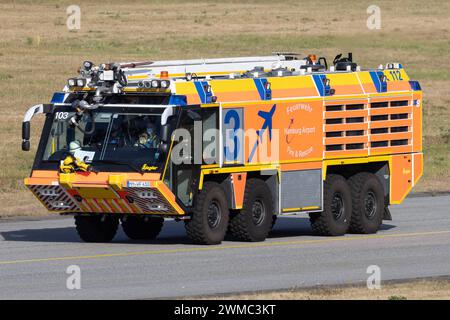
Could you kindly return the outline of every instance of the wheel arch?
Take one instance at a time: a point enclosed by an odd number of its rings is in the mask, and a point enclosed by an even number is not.
[[[325,178],[327,174],[337,174],[341,175],[347,179],[356,174],[362,172],[368,172],[373,174],[377,177],[383,188],[385,197],[386,206],[389,205],[390,193],[391,178],[390,169],[390,160],[388,159],[377,161],[369,161],[357,163],[348,163],[344,160],[330,162],[324,161],[323,175]]]
[[[239,168],[231,172],[203,172],[199,187],[200,192],[204,183],[210,181],[216,182],[220,184],[224,190],[226,196],[229,209],[236,210],[240,210],[242,207],[242,202],[246,184],[249,179],[260,179],[266,183],[271,191],[274,202],[274,214],[278,214],[279,184],[279,173],[277,169],[240,170]],[[243,185],[239,186],[236,179],[237,175],[241,175],[244,180]]]

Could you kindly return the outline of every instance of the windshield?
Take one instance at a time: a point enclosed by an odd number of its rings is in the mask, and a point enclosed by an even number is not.
[[[76,112],[67,112],[55,112],[41,161],[48,162],[60,161],[70,154],[87,163],[98,164],[123,164],[140,169],[143,165],[159,167],[164,160],[159,152],[161,113],[140,113],[102,112],[97,111],[90,114],[83,114],[78,128],[71,125],[70,120]]]

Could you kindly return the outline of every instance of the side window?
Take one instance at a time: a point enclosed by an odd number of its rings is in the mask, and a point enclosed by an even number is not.
[[[172,178],[172,189],[178,198],[186,205],[191,205],[193,198],[193,191],[197,183],[200,172],[200,168],[202,163],[201,155],[202,141],[202,117],[200,108],[190,108],[182,111],[180,124],[174,133],[174,142],[170,156],[170,164],[171,170],[170,174]]]
[[[215,164],[219,163],[219,142],[218,119],[218,115],[219,111],[218,108],[207,108],[203,110],[202,118],[203,144],[202,151],[203,149],[203,164]]]
[[[57,112],[54,117],[52,125],[50,131],[49,138],[47,142],[43,157],[43,160],[47,160],[51,159],[51,156],[57,152],[62,150],[69,151],[69,143],[74,140],[75,130],[69,127],[68,124],[69,118],[73,116],[74,112]]]

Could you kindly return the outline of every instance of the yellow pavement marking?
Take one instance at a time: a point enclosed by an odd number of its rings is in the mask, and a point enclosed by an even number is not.
[[[428,236],[446,234],[450,234],[450,230],[444,230],[441,231],[409,233],[397,234],[376,235],[358,236],[333,238],[291,241],[264,242],[258,243],[253,243],[234,245],[211,246],[175,249],[151,250],[131,252],[101,254],[78,256],[54,257],[4,261],[0,261],[0,265],[18,264],[22,263],[45,262],[55,261],[76,260],[96,259],[101,258],[120,257],[157,254],[172,253],[183,253],[209,251],[215,251],[227,249],[254,248],[290,245],[315,244],[320,243],[361,240],[370,239],[375,239],[398,238],[405,237]]]

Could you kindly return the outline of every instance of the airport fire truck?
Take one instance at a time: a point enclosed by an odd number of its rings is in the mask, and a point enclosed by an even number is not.
[[[70,78],[62,91],[54,93],[50,103],[35,105],[26,112],[22,127],[22,150],[30,150],[30,121],[37,114],[45,114],[45,120],[31,173],[24,183],[41,203],[52,212],[74,215],[76,228],[81,239],[90,242],[108,242],[115,237],[119,224],[130,239],[153,239],[160,233],[165,219],[183,220],[188,236],[197,244],[219,244],[227,235],[239,241],[265,241],[279,215],[307,213],[314,233],[326,236],[338,236],[350,233],[376,233],[383,220],[391,220],[388,205],[401,203],[422,174],[422,92],[419,83],[410,79],[400,63],[390,63],[371,69],[364,69],[354,61],[352,55],[337,55],[330,65],[325,57],[310,55],[304,58],[294,53],[275,53],[271,56],[211,59],[109,63],[95,65],[88,60],[83,63],[76,77]]]

